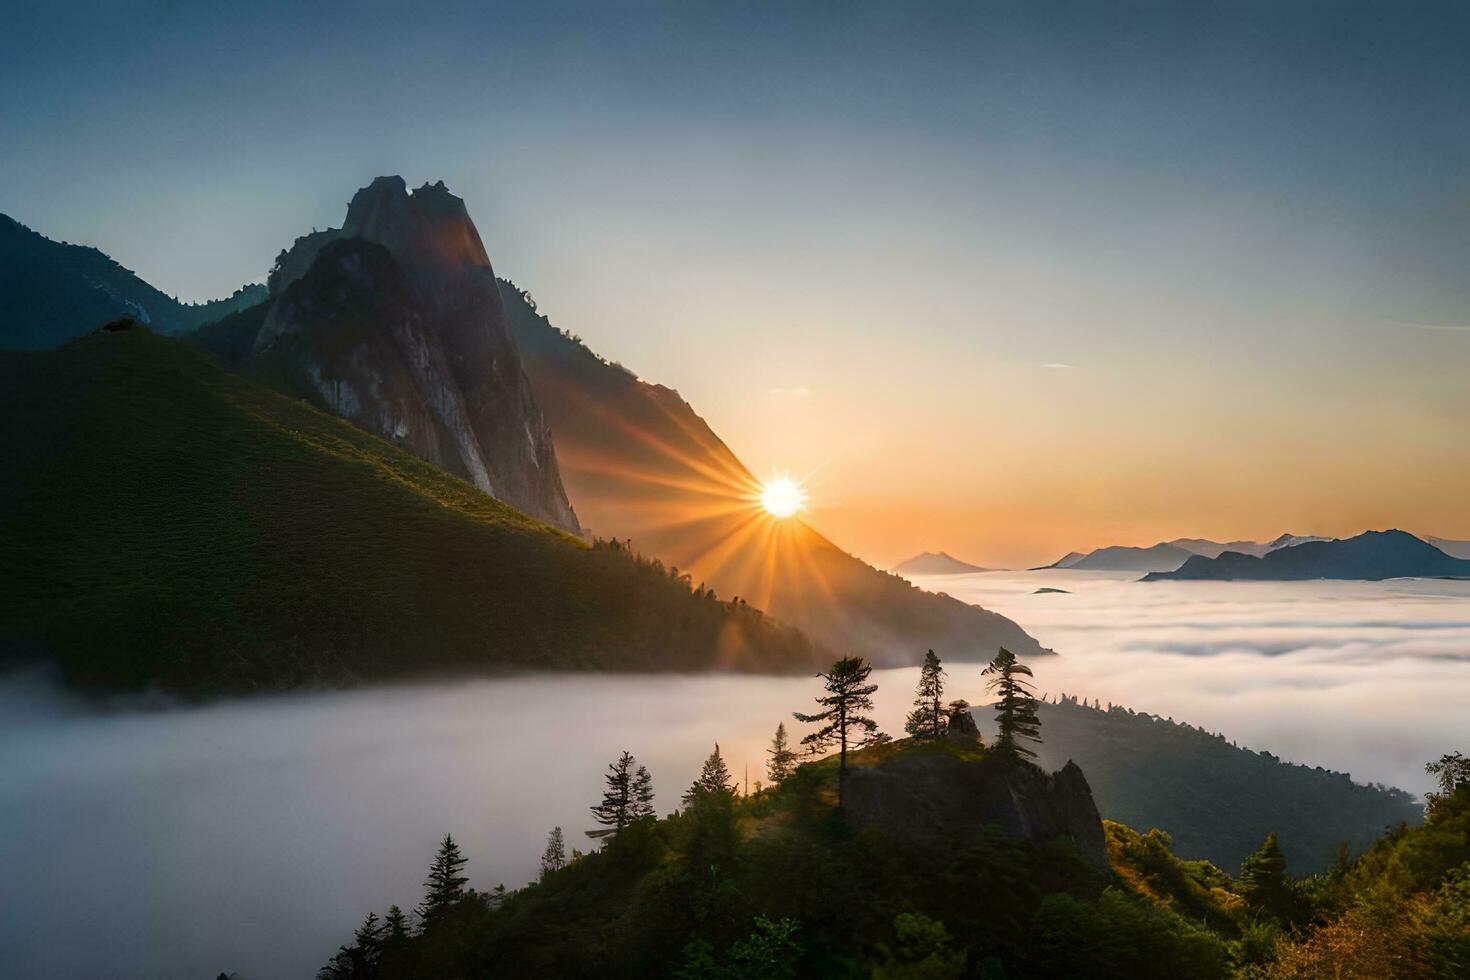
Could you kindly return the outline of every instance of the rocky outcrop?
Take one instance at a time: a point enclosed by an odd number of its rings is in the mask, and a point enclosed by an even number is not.
[[[967,701],[952,702],[949,707],[945,730],[945,736],[952,741],[978,743],[982,738]]]
[[[872,767],[850,768],[844,792],[847,820],[859,826],[871,825],[899,839],[954,838],[969,829],[991,824],[1009,837],[1035,844],[1062,838],[1070,839],[1087,862],[1100,871],[1108,870],[1107,850],[1100,817],[1082,770],[1071,761],[1052,775],[1029,763],[994,754],[977,761],[938,751],[907,751]]]
[[[487,253],[462,201],[439,183],[409,192],[401,177],[381,177],[355,194],[341,230],[313,231],[280,255],[270,277],[271,303],[244,369],[291,389],[361,427],[391,439],[425,459],[462,476],[487,493],[549,523],[575,533],[581,530],[563,487],[549,427],[541,415],[508,326],[507,314]]]

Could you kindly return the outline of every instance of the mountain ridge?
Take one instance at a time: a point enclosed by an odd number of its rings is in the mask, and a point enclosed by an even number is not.
[[[53,346],[83,334],[116,317],[129,316],[161,332],[177,334],[264,300],[267,292],[263,284],[244,285],[229,297],[200,304],[185,304],[155,288],[97,248],[56,241],[38,233],[5,214],[0,216],[0,348],[38,349]]]
[[[945,552],[926,552],[918,554],[894,566],[891,571],[898,575],[912,574],[935,575],[964,574],[994,570],[957,559]]]
[[[1176,571],[1149,573],[1142,581],[1201,580],[1231,581],[1236,580],[1281,581],[1312,579],[1378,580],[1402,577],[1453,577],[1470,576],[1470,561],[1453,558],[1422,539],[1399,529],[1368,531],[1351,538],[1307,543],[1274,551],[1260,557],[1227,551],[1215,559],[1195,555]]]

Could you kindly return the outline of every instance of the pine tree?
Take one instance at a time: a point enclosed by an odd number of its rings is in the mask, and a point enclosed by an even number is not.
[[[625,750],[616,761],[610,764],[605,779],[606,787],[601,804],[590,808],[597,822],[604,825],[598,829],[586,831],[586,835],[594,839],[614,836],[636,818],[635,774],[634,767],[636,759]]]
[[[732,778],[720,752],[717,742],[713,751],[704,763],[699,776],[682,797],[682,803],[690,804],[702,795],[724,794],[733,798],[735,794]]]
[[[360,953],[362,962],[370,968],[375,967],[382,953],[382,945],[386,937],[386,926],[382,924],[375,913],[369,912],[363,923],[357,930],[354,936],[355,947]]]
[[[1292,900],[1285,874],[1286,859],[1273,832],[1268,834],[1262,845],[1242,862],[1239,882],[1241,895],[1249,906],[1266,911],[1283,919],[1289,919],[1292,911]]]
[[[421,919],[426,923],[465,897],[465,885],[468,879],[459,873],[467,862],[450,834],[446,833],[430,870],[428,879],[424,884],[426,891],[425,899],[418,909]]]
[[[657,817],[654,802],[655,797],[650,773],[646,767],[640,765],[636,773],[633,784],[633,813],[634,819],[640,819]]]
[[[815,714],[793,713],[796,719],[805,723],[817,723],[823,725],[820,729],[804,737],[801,743],[819,751],[835,742],[839,745],[838,806],[842,806],[846,767],[846,757],[849,745],[857,742],[853,735],[860,730],[864,736],[872,736],[877,730],[876,722],[862,712],[873,711],[872,695],[877,689],[877,685],[867,683],[872,668],[860,657],[846,657],[836,662],[829,672],[816,675],[824,680],[826,695],[815,700],[825,709]]]
[[[566,851],[563,833],[561,826],[555,826],[549,835],[546,846],[541,859],[541,874],[543,878],[550,872],[559,870],[566,866]]]
[[[991,676],[988,687],[997,694],[996,708],[999,731],[997,749],[1015,756],[1034,756],[1035,752],[1020,744],[1019,740],[1024,739],[1040,743],[1040,722],[1036,714],[1037,702],[1030,686],[1023,678],[1033,676],[1031,669],[1018,661],[1013,653],[1002,648],[982,673]]]
[[[395,904],[390,906],[384,920],[385,942],[394,942],[406,938],[409,932],[406,914]]]
[[[784,722],[780,722],[776,730],[771,747],[767,752],[770,757],[767,766],[767,774],[772,784],[778,784],[791,776],[796,767],[797,753],[789,748]]]
[[[936,740],[943,735],[944,715],[940,707],[945,673],[941,666],[941,662],[932,649],[927,652],[922,666],[913,709],[909,714],[905,726],[905,731],[914,738],[924,740]]]

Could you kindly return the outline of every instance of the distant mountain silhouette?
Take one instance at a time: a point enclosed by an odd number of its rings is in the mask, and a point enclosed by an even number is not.
[[[622,366],[602,358],[540,314],[529,296],[511,282],[501,281],[513,330],[539,403],[553,427],[563,478],[584,524],[596,535],[631,538],[635,548],[673,564],[726,596],[736,595],[805,631],[813,641],[861,655],[883,665],[912,665],[927,647],[956,660],[990,658],[1002,644],[1021,656],[1049,653],[1012,620],[945,595],[926,592],[841,550],[799,519],[772,520],[751,500],[759,485],[745,466],[675,390],[642,380]]]
[[[1085,570],[1155,571],[1176,569],[1192,556],[1191,552],[1171,544],[1161,543],[1147,548],[1120,546],[1112,546],[1098,549],[1083,556],[1065,566],[1051,566]]]
[[[988,571],[992,569],[971,564],[955,558],[944,552],[933,553],[923,552],[895,566],[892,570],[895,574],[940,575],[961,574]]]
[[[1073,551],[1049,565],[1040,566],[1028,569],[1032,571],[1051,569],[1061,569],[1070,568],[1085,557],[1084,553]]]
[[[163,333],[179,333],[262,301],[266,295],[264,284],[247,285],[226,299],[200,304],[184,304],[151,286],[96,248],[52,241],[7,216],[0,214],[0,348],[42,348],[56,345],[86,333],[114,318],[127,316]]]
[[[1193,538],[1180,538],[1167,543],[1198,555],[1213,558],[1228,551],[1258,556],[1262,556],[1272,551],[1314,541],[1333,540],[1325,537],[1285,533],[1269,542],[1242,540],[1226,542],[1218,542],[1207,539]]]
[[[1179,569],[1191,556],[1198,555],[1213,558],[1229,551],[1258,556],[1306,542],[1332,540],[1325,538],[1288,534],[1281,535],[1269,542],[1243,541],[1221,542],[1199,538],[1180,538],[1148,547],[1112,546],[1097,549],[1086,554],[1072,552],[1062,559],[1042,569],[1073,568],[1083,570],[1100,570],[1162,572]]]
[[[1470,561],[1454,558],[1414,535],[1397,529],[1368,532],[1349,539],[1310,542],[1270,552],[1263,557],[1227,552],[1214,559],[1196,555],[1174,572],[1156,572],[1145,576],[1144,581],[1179,580],[1289,580],[1322,579],[1375,580],[1400,577],[1437,577],[1470,576]]]

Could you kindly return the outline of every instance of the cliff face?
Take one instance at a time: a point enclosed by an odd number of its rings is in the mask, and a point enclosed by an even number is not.
[[[844,793],[848,819],[858,825],[873,825],[888,834],[906,839],[952,835],[967,827],[993,825],[1012,838],[1036,844],[1059,838],[1070,839],[1090,865],[1103,872],[1108,868],[1107,850],[1100,817],[1086,779],[1077,764],[1069,762],[1059,771],[1049,774],[1034,765],[995,756],[972,762],[945,753],[909,751],[876,766],[850,768]]]
[[[581,530],[563,488],[550,430],[536,403],[509,330],[506,310],[487,254],[463,203],[440,183],[409,193],[401,177],[382,177],[355,194],[342,229],[311,233],[281,255],[270,278],[271,304],[244,368],[288,387],[363,428],[393,440],[418,455],[468,479],[484,491],[540,519],[575,533]]]

